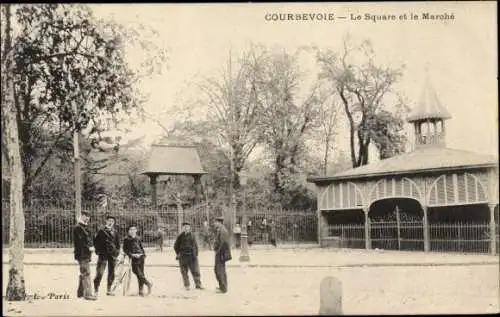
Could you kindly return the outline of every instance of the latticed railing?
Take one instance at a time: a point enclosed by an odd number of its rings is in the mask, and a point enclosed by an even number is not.
[[[472,223],[463,222],[459,223],[433,223],[429,224],[429,238],[431,251],[445,252],[489,253],[491,240],[489,223]],[[391,250],[424,251],[424,244],[423,223],[419,222],[400,222],[399,225],[395,222],[372,222],[370,226],[370,234],[371,248]],[[357,224],[345,225],[331,225],[327,227],[328,234],[328,238],[337,240],[340,247],[349,248],[365,248],[366,244],[365,233],[365,226]],[[499,243],[499,225],[495,224],[496,250],[498,253]]]
[[[121,236],[126,235],[126,229],[128,225],[135,224],[146,246],[155,246],[159,244],[160,237],[163,237],[164,245],[168,246],[172,244],[179,232],[180,224],[185,220],[191,221],[194,232],[199,236],[204,221],[208,219],[210,224],[217,215],[231,215],[230,210],[215,210],[202,205],[191,208],[186,208],[181,211],[174,207],[153,209],[149,207],[139,206],[128,206],[124,208],[102,207],[94,205],[92,206],[83,206],[82,210],[89,212],[91,216],[90,228],[92,232],[96,232],[105,222],[105,218],[107,214],[115,216],[117,220],[116,226]],[[24,206],[25,220],[25,247],[30,248],[59,248],[72,246],[72,229],[75,223],[74,207],[70,204],[60,205],[36,203]],[[278,243],[292,243],[317,242],[317,220],[315,212],[276,210],[248,210],[248,218],[252,223],[250,234],[252,244],[264,244],[264,233],[269,232],[269,228],[262,225],[264,218],[268,222],[273,219]],[[4,246],[8,246],[9,242],[10,218],[9,203],[4,201],[2,205],[2,241]],[[228,229],[232,232],[231,222],[226,223]]]

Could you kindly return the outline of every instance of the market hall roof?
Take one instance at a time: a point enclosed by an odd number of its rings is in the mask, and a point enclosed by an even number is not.
[[[498,158],[492,156],[477,154],[469,151],[446,148],[432,147],[427,147],[386,159],[370,164],[347,170],[330,176],[318,177],[310,177],[307,181],[314,182],[366,178],[379,176],[418,173],[443,170],[456,170],[470,168],[493,167],[498,165]]]
[[[202,175],[207,173],[203,169],[196,147],[186,142],[182,142],[178,140],[168,140],[158,144],[153,144],[147,168],[142,174],[149,175]]]
[[[438,97],[429,80],[427,79],[425,83],[418,102],[416,106],[413,110],[409,115],[407,119],[408,122],[411,122],[428,119],[441,119],[445,120],[451,118],[451,115],[444,105],[442,105]]]

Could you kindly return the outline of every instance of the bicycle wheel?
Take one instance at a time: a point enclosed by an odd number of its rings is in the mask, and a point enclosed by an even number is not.
[[[123,296],[126,296],[130,288],[132,271],[131,270],[131,264],[129,264],[125,272],[123,283]]]

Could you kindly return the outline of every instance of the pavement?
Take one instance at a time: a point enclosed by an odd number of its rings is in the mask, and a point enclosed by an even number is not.
[[[229,292],[225,294],[215,294],[216,281],[212,268],[201,267],[201,278],[206,290],[184,290],[179,269],[171,267],[151,267],[146,263],[145,274],[154,284],[152,295],[142,298],[137,296],[137,283],[134,276],[128,293],[124,296],[120,290],[114,298],[101,293],[97,302],[91,302],[75,298],[78,275],[78,268],[73,266],[25,266],[24,271],[27,293],[33,297],[36,293],[39,298],[22,302],[3,302],[3,316],[183,316],[288,315],[318,315],[321,281],[326,275],[338,278],[342,284],[342,308],[345,315],[474,314],[499,313],[499,268],[493,265],[477,266],[448,266],[432,267],[426,266],[404,267],[353,267],[343,268],[325,267],[227,268]],[[8,286],[8,265],[3,265],[3,291]],[[65,297],[61,299],[50,298],[51,293]],[[105,277],[101,285],[101,290],[105,289]],[[95,277],[95,267],[90,274]]]
[[[233,260],[227,263],[227,267],[259,267],[263,268],[284,267],[333,267],[398,266],[442,266],[465,265],[499,265],[499,256],[475,254],[409,252],[399,251],[375,250],[321,248],[311,245],[302,245],[297,247],[289,246],[282,246],[275,248],[268,246],[254,246],[249,249],[250,262],[239,262],[240,250],[232,249]],[[25,249],[24,256],[24,265],[43,265],[58,266],[77,265],[73,258],[72,249]],[[178,263],[175,259],[175,254],[172,248],[164,248],[163,253],[155,248],[146,249],[148,267],[177,267]],[[201,267],[214,267],[214,256],[213,251],[200,251],[199,262]],[[8,250],[3,249],[3,264],[9,264]],[[96,263],[97,257],[93,255],[92,264]]]
[[[250,263],[239,263],[240,250],[232,250],[233,258],[227,265],[229,292],[221,295],[215,293],[216,282],[213,270],[213,251],[201,251],[199,257],[202,282],[207,289],[186,291],[182,286],[182,281],[173,250],[168,248],[161,253],[154,249],[147,249],[145,273],[154,283],[153,295],[143,298],[137,296],[137,283],[134,276],[129,293],[124,295],[119,292],[115,297],[101,296],[96,303],[75,298],[78,270],[71,249],[61,249],[25,250],[25,262],[24,273],[27,294],[33,298],[22,302],[3,302],[4,316],[154,316],[163,315],[177,316],[294,315],[317,315],[319,307],[319,286],[324,276],[334,276],[342,282],[342,307],[344,315],[427,314],[473,314],[496,313],[500,311],[499,258],[494,256],[484,255],[388,251],[380,250],[324,249],[313,246],[295,248],[286,246],[275,248],[257,246],[250,249]],[[8,250],[3,251],[3,291],[8,284]],[[90,274],[95,277],[95,265]],[[100,288],[105,289],[105,277]],[[60,295],[56,300],[51,294]]]

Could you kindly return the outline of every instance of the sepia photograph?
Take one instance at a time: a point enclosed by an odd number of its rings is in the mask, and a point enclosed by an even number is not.
[[[2,221],[2,316],[216,316],[500,314],[498,86],[498,36],[497,1],[403,1],[399,2],[167,3],[4,3],[0,4]]]

